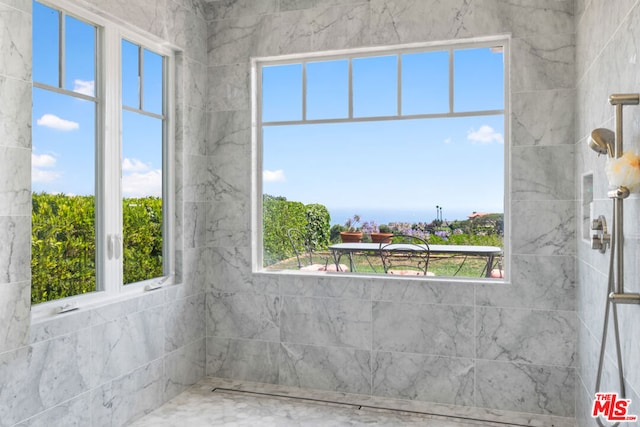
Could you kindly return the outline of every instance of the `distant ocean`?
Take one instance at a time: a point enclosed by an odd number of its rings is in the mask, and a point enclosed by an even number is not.
[[[343,225],[347,219],[353,217],[354,213],[360,215],[361,223],[366,221],[368,222],[375,221],[378,225],[393,222],[417,223],[421,222],[428,223],[436,219],[436,211],[435,207],[431,210],[418,210],[414,211],[410,210],[376,209],[329,209],[331,217],[331,225],[338,224]],[[442,219],[447,221],[462,220],[466,220],[473,211],[449,211],[442,209]]]

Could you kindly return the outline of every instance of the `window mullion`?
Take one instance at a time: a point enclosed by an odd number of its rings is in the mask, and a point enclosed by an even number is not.
[[[58,75],[59,79],[58,84],[59,88],[64,88],[65,76],[65,65],[66,61],[65,54],[66,51],[65,46],[65,18],[66,14],[60,11],[58,15],[59,21],[59,26],[58,24],[59,32],[58,38],[59,48],[59,52]]]
[[[102,233],[104,248],[104,254],[102,261],[104,266],[103,277],[103,289],[109,293],[120,293],[122,281],[122,211],[120,175],[121,160],[121,143],[120,139],[121,119],[121,59],[120,36],[118,32],[112,29],[105,29],[104,53],[101,55],[103,75],[101,86],[104,92],[103,107],[104,127],[102,133],[102,143],[99,151],[102,157],[98,165],[99,180],[101,184],[99,191],[99,214],[104,227]]]

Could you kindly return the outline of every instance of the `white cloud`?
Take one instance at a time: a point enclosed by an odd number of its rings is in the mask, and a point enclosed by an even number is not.
[[[160,169],[156,169],[143,173],[136,172],[122,176],[122,189],[124,197],[129,197],[162,196],[162,172]]]
[[[279,169],[274,171],[266,170],[263,171],[263,181],[266,182],[285,182],[286,178],[283,170]]]
[[[32,182],[41,183],[54,181],[60,177],[61,173],[56,171],[50,170],[44,170],[33,168],[32,171]]]
[[[450,137],[449,137],[445,139],[444,142],[446,144],[450,144],[452,142],[452,138]]]
[[[467,139],[472,142],[484,144],[492,143],[493,142],[504,143],[503,135],[497,132],[490,126],[486,125],[482,125],[477,131],[473,129],[468,131]]]
[[[95,92],[94,85],[95,87],[95,81],[86,81],[78,79],[74,79],[74,87],[73,91],[82,94],[90,96],[94,96]]]
[[[40,168],[51,168],[55,166],[57,160],[55,157],[48,154],[32,154],[32,169],[31,173],[32,177],[32,182],[41,183],[54,181],[60,177],[61,173],[54,170],[44,170]]]
[[[124,158],[122,165],[123,172],[145,172],[151,170],[150,166],[137,159],[133,158]]]
[[[32,154],[32,168],[47,167],[51,167],[55,166],[56,162],[56,158],[48,154]]]
[[[58,130],[66,131],[75,130],[79,128],[79,123],[63,119],[55,115],[51,114],[44,114],[41,118],[37,119],[37,125],[52,128]]]

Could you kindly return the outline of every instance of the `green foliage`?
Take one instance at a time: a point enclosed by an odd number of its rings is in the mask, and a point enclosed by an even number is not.
[[[163,272],[162,209],[162,199],[157,197],[147,197],[145,198],[129,198],[123,200],[123,260],[123,283],[127,284],[162,276]]]
[[[58,194],[34,193],[32,197],[32,253],[31,260],[32,282],[32,294],[31,299],[34,304],[89,292],[96,291],[95,198],[91,196],[71,196]],[[160,198],[149,197],[137,199],[125,199],[123,207],[123,229],[124,283],[130,283],[162,275],[162,202]]]
[[[328,247],[330,234],[330,213],[324,205],[316,204],[310,204],[305,206],[306,212],[305,211],[306,218],[305,231],[314,251],[321,249],[325,249]]]
[[[294,256],[294,252],[288,239],[287,232],[290,228],[295,228],[299,230],[304,230],[306,223],[304,204],[297,202],[288,201],[282,197],[275,197],[268,195],[263,195],[263,230],[264,266],[271,265],[283,259]]]
[[[301,202],[289,201],[282,197],[276,197],[268,195],[263,195],[263,229],[264,265],[268,266],[295,255],[287,234],[288,230],[293,228],[305,233],[314,250],[327,248],[329,242],[329,230],[330,218],[329,213],[325,206],[317,204],[305,205]]]
[[[32,196],[32,255],[31,259],[32,281],[32,303],[38,303],[96,290],[95,264],[95,201],[93,196],[70,196],[55,194],[37,193]]]
[[[340,234],[341,232],[346,231],[345,227],[339,224],[334,224],[330,229],[330,242],[333,243],[338,243],[341,241]]]

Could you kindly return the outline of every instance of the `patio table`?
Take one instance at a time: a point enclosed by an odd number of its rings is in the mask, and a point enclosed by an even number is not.
[[[400,252],[418,246],[424,246],[427,251],[427,245],[404,245],[401,243],[394,244],[382,243],[341,243],[330,245],[329,249],[332,253],[336,265],[339,265],[341,256],[347,254],[349,258],[350,271],[355,272],[355,266],[353,260],[353,253],[370,253],[375,255],[379,255],[381,248],[386,246],[385,250],[396,250]],[[454,245],[428,245],[429,254],[462,254],[466,256],[481,256],[486,257],[487,261],[484,269],[485,277],[490,277],[493,264],[496,256],[502,255],[502,248],[494,246]]]

